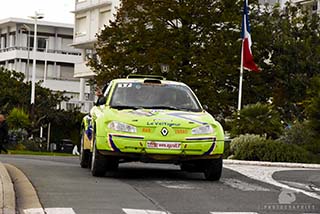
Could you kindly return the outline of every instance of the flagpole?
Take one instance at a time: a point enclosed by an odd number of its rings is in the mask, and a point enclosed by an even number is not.
[[[238,113],[240,112],[241,108],[242,91],[243,73],[243,41],[242,39],[241,55],[241,60],[240,71],[239,86],[238,102]]]

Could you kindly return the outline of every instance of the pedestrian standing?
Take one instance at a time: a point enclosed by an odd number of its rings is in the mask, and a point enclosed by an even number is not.
[[[8,153],[7,149],[6,151],[5,145],[8,141],[8,128],[5,118],[6,117],[2,114],[0,114],[0,155],[2,150],[3,151],[6,153]]]

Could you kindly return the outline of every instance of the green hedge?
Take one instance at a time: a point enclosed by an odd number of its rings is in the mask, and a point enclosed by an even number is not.
[[[281,142],[268,139],[255,135],[241,135],[233,140],[230,146],[231,150],[234,159],[246,160],[261,161],[284,162],[289,162],[312,163],[320,163],[319,157],[312,154],[303,148],[296,145],[291,145],[285,144]]]
[[[235,112],[232,119],[229,122],[228,126],[231,127],[230,133],[232,137],[238,136],[241,134],[253,134],[263,136],[267,136],[267,138],[277,139],[281,134],[283,129],[279,114],[272,105],[267,104],[263,104],[258,102],[259,103],[247,105],[239,112]]]
[[[317,133],[310,127],[310,125],[309,121],[306,121],[302,123],[297,122],[288,129],[285,130],[284,134],[280,137],[280,141],[286,144],[292,144],[297,145],[305,149],[314,154],[316,154],[320,155],[320,140]]]

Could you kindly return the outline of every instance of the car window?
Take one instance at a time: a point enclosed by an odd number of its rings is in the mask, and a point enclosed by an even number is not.
[[[166,84],[140,83],[117,83],[113,94],[110,103],[111,107],[133,107],[142,108],[175,109],[180,110],[180,109],[192,111],[201,111],[200,105],[195,97],[189,88],[183,85]]]

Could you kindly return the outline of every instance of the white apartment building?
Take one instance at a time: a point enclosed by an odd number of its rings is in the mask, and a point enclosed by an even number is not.
[[[259,0],[259,3],[263,5],[266,4],[268,4],[272,6],[276,4],[279,4],[281,8],[284,8],[285,4],[285,2],[288,0]]]
[[[305,8],[311,12],[309,13],[320,13],[320,0],[291,0],[293,4],[299,4],[303,6]],[[283,8],[285,7],[285,3],[290,0],[260,0],[259,1],[259,3],[264,5],[265,4],[267,3],[271,5],[278,4],[279,4],[281,8]]]
[[[82,59],[81,52],[70,46],[73,40],[73,25],[68,24],[40,21],[38,19],[37,30],[37,50],[35,56],[33,52],[34,30],[34,20],[23,19],[19,18],[9,18],[0,21],[0,65],[8,69],[24,73],[27,81],[31,81],[32,77],[32,67],[34,56],[36,59],[36,82],[41,81],[43,86],[54,91],[65,91],[64,95],[70,97],[70,101],[61,103],[60,108],[69,110],[79,105],[79,79],[74,77],[73,73],[75,63],[79,63]],[[89,94],[89,87],[84,88],[84,93]]]
[[[72,46],[78,49],[82,49],[82,58],[81,62],[75,64],[74,77],[80,78],[80,93],[79,102],[85,102],[85,95],[84,90],[87,80],[94,77],[95,75],[90,68],[86,65],[88,58],[94,54],[94,44],[97,40],[96,35],[98,33],[103,29],[104,25],[108,25],[110,20],[114,20],[117,9],[120,5],[120,0],[75,0],[75,8],[74,12],[75,16],[75,24],[74,37]],[[94,97],[92,91],[90,98],[93,102]],[[84,108],[83,111],[87,111]]]
[[[302,5],[305,8],[311,12],[309,13],[318,13],[319,15],[320,11],[320,0],[292,0],[293,3]]]

